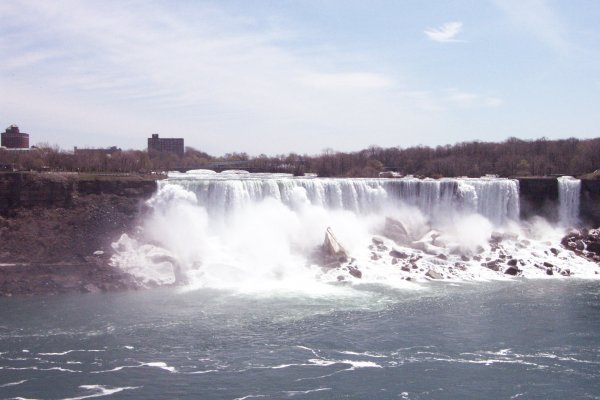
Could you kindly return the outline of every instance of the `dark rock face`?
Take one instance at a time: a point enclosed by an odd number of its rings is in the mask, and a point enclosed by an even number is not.
[[[156,191],[157,185],[154,179],[132,176],[96,176],[86,175],[82,176],[72,173],[22,173],[0,173],[0,215],[9,216],[15,209],[40,207],[47,208],[73,208],[75,198],[92,194],[101,195],[102,194],[141,199],[147,199]]]
[[[0,176],[0,262],[8,266],[1,266],[0,295],[61,293],[74,291],[89,292],[119,290],[136,286],[133,280],[108,264],[112,250],[111,245],[123,232],[131,232],[137,224],[139,216],[144,212],[144,200],[150,197],[156,188],[156,182],[152,180],[137,180],[130,178],[109,177],[112,182],[99,184],[100,192],[95,194],[78,191],[82,180],[75,174],[42,174],[8,173]]]
[[[505,274],[514,276],[518,275],[518,274],[520,271],[517,267],[513,266],[509,266],[504,272]]]
[[[580,215],[584,222],[591,226],[600,226],[600,180],[596,179],[585,179],[581,181]]]
[[[520,202],[521,218],[526,219],[536,215],[543,217],[553,222],[558,221],[558,182],[556,178],[519,178],[519,196]],[[580,209],[580,216],[583,222],[590,226],[600,226],[600,180],[596,179],[581,179],[581,186]]]
[[[589,259],[590,260],[600,263],[600,227],[599,229],[581,230],[582,231],[573,230],[568,232],[566,236],[562,238],[561,243],[563,247],[574,252],[579,255]]]
[[[348,269],[349,274],[358,279],[361,279],[362,277],[362,273],[357,267],[353,266],[349,266]]]
[[[519,195],[521,218],[526,219],[537,215],[554,222],[558,221],[558,182],[556,178],[519,178]]]

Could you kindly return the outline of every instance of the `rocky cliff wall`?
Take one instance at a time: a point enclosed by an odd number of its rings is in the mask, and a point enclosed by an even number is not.
[[[553,222],[558,221],[559,199],[558,182],[556,178],[519,178],[519,195],[521,219],[526,219],[535,216],[541,216]]]
[[[581,191],[581,198],[580,211],[582,220],[589,225],[595,227],[600,227],[600,180],[582,180]]]
[[[157,188],[156,180],[151,177],[147,177],[124,175],[84,175],[64,173],[0,173],[0,215],[6,216],[18,209],[39,207],[46,208],[73,208],[75,198],[90,195],[113,195],[122,197],[148,199]]]
[[[126,176],[98,176],[70,174],[36,173],[0,173],[0,295],[58,293],[78,291],[116,290],[135,286],[132,280],[108,264],[112,252],[111,245],[123,232],[130,232],[138,225],[140,216],[144,211],[144,201],[156,191],[157,183],[153,177]]]
[[[544,178],[519,178],[519,193],[521,218],[526,219],[535,216],[540,216],[545,218],[552,222],[557,222],[559,217],[559,197],[558,180],[555,178]],[[600,226],[600,180],[584,179],[581,182],[580,213],[580,217],[583,223],[594,228]]]

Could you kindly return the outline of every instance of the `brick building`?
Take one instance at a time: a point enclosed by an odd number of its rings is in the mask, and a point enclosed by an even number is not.
[[[15,149],[29,149],[29,134],[20,132],[19,128],[15,125],[10,125],[1,135],[1,146],[8,148]]]
[[[148,152],[171,152],[181,156],[184,154],[184,138],[159,138],[159,134],[152,134],[152,138],[148,138]]]

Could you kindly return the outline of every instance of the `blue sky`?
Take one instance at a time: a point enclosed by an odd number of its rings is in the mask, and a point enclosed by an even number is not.
[[[600,1],[489,0],[453,1],[160,1],[0,1],[0,125],[16,124],[31,135],[31,142],[55,144],[63,148],[116,146],[143,150],[151,132],[166,137],[184,137],[188,145],[215,155],[234,152],[275,154],[293,152],[315,154],[327,148],[349,152],[375,145],[385,147],[434,146],[474,140],[501,141],[507,138],[588,138],[600,136]]]

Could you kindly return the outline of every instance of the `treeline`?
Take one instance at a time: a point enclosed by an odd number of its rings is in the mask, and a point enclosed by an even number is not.
[[[180,170],[200,168],[245,169],[255,172],[283,172],[296,174],[313,173],[323,177],[374,177],[386,172],[432,177],[479,176],[493,174],[505,177],[516,176],[540,176],[558,174],[580,176],[600,169],[600,138],[580,140],[573,138],[562,140],[549,140],[545,138],[534,140],[524,140],[510,138],[500,143],[474,141],[435,147],[420,146],[408,148],[384,148],[373,146],[357,152],[338,152],[328,149],[317,155],[301,155],[293,153],[274,156],[261,155],[252,157],[245,153],[229,153],[218,158],[189,147],[181,157],[171,153],[149,153],[145,151],[121,151],[110,154],[78,152],[67,152],[55,147],[41,146],[31,151],[0,151],[0,166],[5,169],[129,173],[147,173],[153,171]]]
[[[510,138],[500,143],[474,141],[435,147],[418,146],[405,149],[372,147],[355,153],[338,153],[326,152],[310,160],[309,169],[316,171],[321,176],[368,176],[380,171],[389,170],[401,173],[433,177],[442,176],[450,177],[463,176],[477,177],[487,174],[495,174],[503,177],[518,176],[540,176],[556,174],[564,174],[578,176],[600,169],[600,138],[581,140],[573,138],[562,140],[549,140],[545,138],[534,140],[522,140],[515,138]]]

